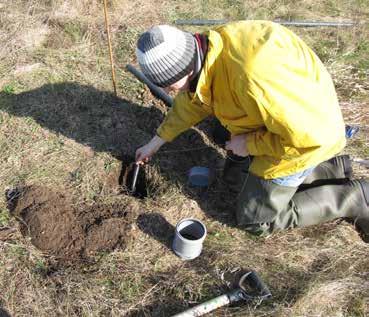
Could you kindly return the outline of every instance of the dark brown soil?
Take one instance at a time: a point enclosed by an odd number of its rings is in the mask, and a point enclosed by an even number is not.
[[[130,238],[131,225],[137,215],[137,205],[94,205],[90,206],[73,204],[70,197],[65,193],[61,193],[42,187],[31,186],[19,190],[19,196],[8,205],[11,213],[19,219],[22,234],[30,237],[33,245],[45,252],[64,260],[73,260],[86,258],[99,251],[110,251],[117,247],[123,248]]]

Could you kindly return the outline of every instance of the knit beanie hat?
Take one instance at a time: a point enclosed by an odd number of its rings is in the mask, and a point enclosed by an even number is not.
[[[196,45],[194,36],[190,33],[182,31],[174,27],[167,25],[161,25],[153,27],[141,35],[137,43],[136,53],[138,61],[142,71],[147,78],[155,84],[161,87],[166,87],[171,85],[184,77],[193,70],[196,54]]]

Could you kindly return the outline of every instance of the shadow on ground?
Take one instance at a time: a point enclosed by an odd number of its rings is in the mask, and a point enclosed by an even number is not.
[[[125,161],[128,157],[132,159],[137,148],[149,141],[164,118],[163,111],[155,107],[145,107],[115,96],[112,92],[101,91],[91,86],[70,82],[47,84],[36,89],[16,94],[0,93],[0,109],[14,116],[31,118],[42,127],[52,132],[74,140],[79,143],[89,147],[95,152],[108,152],[122,162],[122,170],[118,173],[116,182],[121,183],[123,176],[123,170],[128,165]],[[189,169],[195,165],[206,166],[215,171],[221,158],[217,150],[206,144],[203,136],[195,130],[191,129],[177,138],[174,142],[164,145],[150,164],[157,167],[163,177],[168,180],[182,184],[185,194],[198,201],[204,211],[222,221],[228,221],[229,214],[222,218],[221,210],[224,206],[224,199],[220,199],[217,182],[208,190],[199,190],[187,187],[187,174]],[[203,131],[207,128],[206,121],[203,125]]]
[[[157,213],[146,213],[138,216],[137,221],[138,228],[145,233],[149,235],[165,246],[171,251],[171,243],[174,237],[175,227],[168,222],[161,214]]]
[[[0,109],[18,117],[30,117],[45,129],[64,136],[89,147],[96,152],[108,152],[121,161],[128,157],[133,158],[137,148],[147,143],[155,133],[164,117],[163,111],[153,106],[145,107],[116,96],[110,92],[98,90],[94,87],[71,82],[53,84],[47,84],[31,91],[14,94],[0,93]],[[221,214],[214,209],[216,205],[218,210],[227,209],[228,205],[222,207],[224,199],[219,199],[219,185],[216,180],[210,191],[202,192],[187,187],[187,175],[190,168],[194,166],[206,166],[213,170],[217,169],[222,159],[216,149],[206,145],[203,136],[195,130],[191,129],[181,135],[173,142],[165,144],[150,163],[159,168],[161,174],[166,178],[184,185],[185,194],[198,201],[204,210],[214,217]],[[210,124],[206,122],[202,124],[202,130],[208,130]],[[224,187],[220,186],[220,191],[224,191]],[[227,221],[227,217],[223,217],[223,221]]]
[[[22,117],[31,117],[44,128],[56,133],[63,135],[89,147],[98,152],[109,152],[117,158],[128,153],[132,154],[136,148],[146,142],[155,129],[156,122],[160,122],[163,115],[154,107],[146,108],[117,97],[112,93],[105,91],[101,91],[93,87],[74,83],[65,82],[56,84],[48,84],[36,89],[18,94],[12,94],[0,93],[1,109],[15,116]]]

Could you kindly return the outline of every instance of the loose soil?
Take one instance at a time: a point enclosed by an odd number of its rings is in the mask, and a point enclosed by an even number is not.
[[[109,251],[118,248],[124,248],[130,238],[131,224],[137,216],[137,205],[127,205],[123,206],[118,204],[106,205],[74,205],[70,196],[65,193],[57,192],[45,187],[30,186],[17,191],[18,197],[11,196],[9,202],[9,210],[19,221],[22,234],[31,238],[32,244],[42,251],[55,256],[63,260],[74,260],[87,258],[99,251]]]

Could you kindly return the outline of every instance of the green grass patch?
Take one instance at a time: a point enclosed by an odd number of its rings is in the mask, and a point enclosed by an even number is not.
[[[138,39],[140,34],[145,30],[134,27],[128,27],[124,26],[120,33],[115,34],[114,42],[115,44],[114,52],[117,61],[124,64],[129,62],[131,58],[135,53],[136,43]]]
[[[3,93],[8,94],[14,94],[15,92],[15,86],[11,84],[7,84],[9,85],[5,85],[2,90]]]
[[[214,247],[217,248],[221,247],[222,248],[229,248],[232,244],[234,241],[234,236],[232,236],[232,232],[233,231],[228,228],[217,227],[215,228],[211,228],[208,233],[205,242],[205,244],[207,244],[209,248],[213,249]]]
[[[42,276],[46,276],[46,275],[48,271],[48,267],[44,260],[42,259],[37,259],[34,265],[33,271],[38,275]]]
[[[7,182],[8,186],[13,187],[24,185],[30,174],[28,171],[13,171],[15,172],[11,174],[7,180]]]
[[[143,291],[145,288],[145,282],[142,276],[138,274],[136,274],[132,276],[126,276],[125,278],[120,280],[116,286],[118,288],[121,298],[124,298],[124,300],[129,301],[134,301],[141,296]]]
[[[64,26],[64,32],[68,38],[69,37],[74,43],[76,43],[80,42],[83,38],[86,32],[86,27],[76,21],[71,21],[73,22],[67,22]]]
[[[10,216],[8,210],[4,209],[1,209],[0,212],[0,227],[5,226],[7,226],[8,225],[10,220]]]
[[[360,39],[353,50],[343,55],[343,59],[348,63],[355,65],[358,68],[362,70],[368,70],[369,68],[369,40],[367,39]]]
[[[353,298],[352,299],[349,304],[346,315],[345,313],[344,315],[346,317],[365,317],[369,311],[368,309],[367,302],[364,298],[358,296]]]
[[[12,257],[16,257],[14,258],[20,259],[24,257],[28,254],[27,250],[23,247],[16,244],[11,244],[10,246],[9,244],[9,249],[8,254]]]
[[[341,8],[339,5],[339,1],[335,0],[326,0],[323,2],[327,11],[329,11],[331,16],[334,17],[340,16],[341,12]]]

